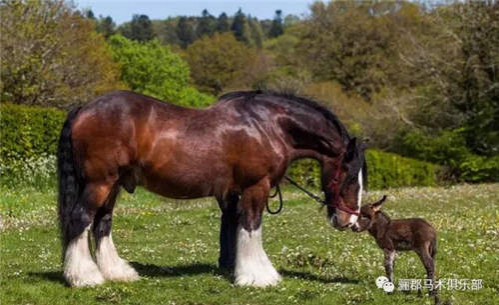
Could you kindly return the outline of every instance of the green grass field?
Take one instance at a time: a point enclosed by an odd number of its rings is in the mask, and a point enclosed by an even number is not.
[[[382,252],[367,233],[340,232],[330,227],[326,222],[324,210],[319,210],[316,204],[294,190],[288,189],[284,192],[285,204],[283,212],[276,216],[264,214],[264,246],[270,258],[283,277],[279,286],[263,289],[234,287],[230,276],[217,270],[219,211],[214,200],[176,201],[161,198],[141,190],[134,195],[122,194],[115,215],[113,235],[120,254],[131,262],[141,275],[141,280],[133,283],[109,283],[96,288],[73,289],[66,286],[61,275],[61,260],[56,217],[55,191],[38,191],[33,189],[1,190],[0,200],[1,230],[1,273],[0,304],[225,304],[434,304],[426,294],[419,298],[416,292],[387,294],[375,286],[375,278],[384,274]],[[378,199],[380,195],[386,193],[390,195],[384,209],[392,218],[424,217],[438,229],[437,277],[443,279],[482,279],[484,288],[477,290],[440,290],[441,300],[452,300],[453,304],[499,304],[498,288],[499,250],[499,184],[453,186],[446,188],[412,188],[371,192],[365,201]],[[401,253],[395,264],[395,286],[399,279],[423,279],[425,270],[414,253]]]

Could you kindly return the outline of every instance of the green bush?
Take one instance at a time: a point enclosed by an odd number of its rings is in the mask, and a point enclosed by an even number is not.
[[[207,106],[214,102],[215,98],[209,95],[202,93],[190,85],[190,73],[188,64],[177,54],[171,51],[170,47],[162,45],[158,40],[152,40],[146,43],[130,40],[120,35],[114,35],[110,37],[109,42],[114,60],[121,65],[121,78],[133,91],[141,93],[182,106],[199,107]]]
[[[368,171],[368,185],[369,189],[381,189],[393,187],[414,186],[429,186],[437,184],[440,170],[439,166],[429,163],[413,159],[407,158],[391,153],[387,153],[374,150],[367,150],[366,155],[366,159]],[[320,187],[320,170],[319,165],[316,161],[305,159],[293,163],[288,172],[290,176],[297,180],[300,184],[316,187]]]
[[[366,154],[366,160],[368,167],[368,180],[370,189],[382,189],[392,187],[415,186],[431,186],[438,184],[438,175],[441,167],[433,164],[413,159],[400,156],[396,154],[377,151],[375,150],[368,150]]]
[[[0,142],[0,174],[1,184],[5,185],[30,184],[37,183],[48,178],[55,177],[55,156],[57,148],[58,136],[66,115],[65,112],[52,108],[33,107],[7,104],[0,105],[0,129],[1,133]]]
[[[2,160],[15,159],[27,159],[44,155],[55,155],[57,148],[59,134],[66,116],[65,112],[52,108],[33,107],[7,104],[0,105],[0,124],[1,136],[0,157]]]
[[[477,155],[470,151],[465,140],[465,136],[468,131],[464,129],[456,129],[443,131],[436,135],[431,135],[419,130],[412,130],[401,135],[396,150],[405,155],[430,162],[443,165],[449,169],[448,173],[453,180],[472,182],[499,182],[499,155],[489,157]]]

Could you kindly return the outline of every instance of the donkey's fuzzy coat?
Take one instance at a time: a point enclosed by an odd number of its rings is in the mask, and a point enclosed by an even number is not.
[[[435,257],[437,249],[437,236],[436,231],[430,223],[423,219],[419,218],[399,219],[393,220],[386,214],[380,210],[382,203],[386,200],[386,195],[382,199],[375,203],[362,206],[361,211],[361,216],[359,220],[352,230],[359,232],[366,230],[374,237],[378,246],[384,251],[386,276],[393,282],[393,269],[396,251],[405,251],[412,250],[416,252],[420,258],[426,270],[428,279],[435,280]],[[430,290],[430,296],[435,295],[436,298],[436,292]]]

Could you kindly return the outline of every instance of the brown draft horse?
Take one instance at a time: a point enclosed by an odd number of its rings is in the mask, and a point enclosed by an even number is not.
[[[329,110],[310,100],[290,95],[259,91],[235,92],[222,96],[217,103],[205,109],[188,109],[130,92],[120,91],[105,95],[70,112],[61,132],[58,151],[59,197],[59,214],[63,244],[64,276],[71,286],[88,286],[100,284],[106,280],[129,281],[139,279],[136,271],[118,255],[111,236],[112,213],[120,187],[131,193],[138,184],[152,192],[171,198],[197,198],[211,196],[216,197],[222,212],[221,221],[219,266],[234,271],[236,284],[255,286],[275,285],[281,278],[263,250],[261,227],[262,213],[267,202],[271,188],[279,184],[291,161],[301,158],[312,158],[318,160],[322,168],[321,178],[330,222],[337,230],[350,227],[357,222],[365,174],[364,147],[349,135],[341,123]],[[94,235],[96,245],[94,262],[88,244],[89,231]]]

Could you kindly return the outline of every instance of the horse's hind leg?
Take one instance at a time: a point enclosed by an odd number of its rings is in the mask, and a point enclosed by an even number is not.
[[[137,280],[139,277],[137,273],[126,261],[119,257],[113,241],[111,232],[112,222],[112,216],[113,210],[119,191],[119,185],[117,184],[113,186],[113,187],[105,203],[97,212],[93,226],[93,230],[96,246],[96,256],[97,264],[105,279],[115,281],[130,281]]]
[[[67,245],[65,246],[64,263],[64,277],[71,286],[92,286],[102,284],[105,280],[92,258],[89,248],[89,238],[88,234],[97,209],[107,198],[110,190],[106,185],[98,184],[87,184],[80,195],[74,207],[66,207],[63,213],[67,216],[66,225],[64,229],[67,240]]]

